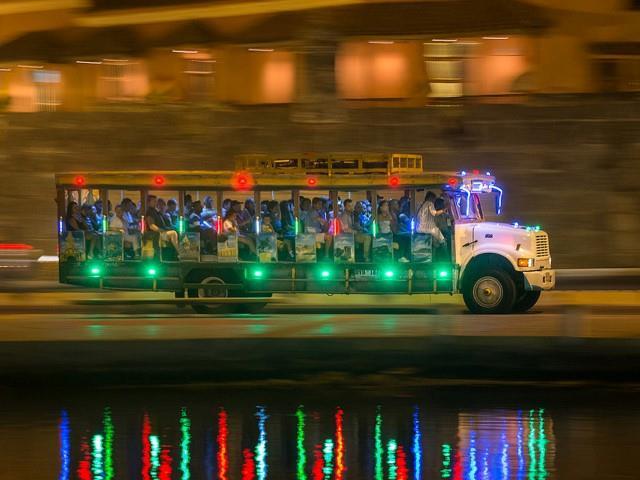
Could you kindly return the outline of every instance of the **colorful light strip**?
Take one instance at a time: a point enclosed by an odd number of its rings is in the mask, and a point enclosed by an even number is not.
[[[323,472],[324,466],[324,462],[322,452],[322,445],[316,444],[313,451],[314,461],[312,469],[312,476],[313,480],[323,480],[324,477]]]
[[[450,478],[452,473],[451,464],[451,453],[452,449],[450,444],[446,444],[441,445],[442,459],[442,466],[440,471],[442,479],[446,479]]]
[[[181,442],[180,444],[181,448],[181,459],[180,468],[182,476],[182,480],[187,480],[191,478],[190,469],[190,454],[191,434],[190,432],[191,422],[187,415],[186,408],[182,408],[180,416]]]
[[[90,448],[87,442],[86,438],[82,438],[80,445],[80,453],[81,455],[77,471],[78,478],[81,480],[92,480],[91,467],[91,455]]]
[[[253,453],[247,448],[245,448],[242,453],[243,455],[243,462],[241,472],[241,480],[255,480],[255,472],[256,468]]]
[[[498,192],[498,202],[497,215],[500,215],[502,212],[502,208],[503,190],[500,188],[492,184],[491,189]]]
[[[535,480],[537,471],[536,443],[536,432],[534,410],[529,410],[529,419],[528,446],[529,460],[528,469],[528,476],[529,480]]]
[[[159,480],[171,480],[172,476],[172,469],[171,465],[172,461],[170,454],[170,451],[168,447],[163,447],[161,450],[160,459]]]
[[[259,407],[256,415],[258,418],[258,425],[259,435],[258,442],[255,449],[256,471],[258,480],[266,480],[268,466],[266,461],[267,453],[267,438],[265,426],[267,417],[264,407]]]
[[[304,445],[305,437],[305,415],[301,405],[296,411],[297,423],[296,441],[297,455],[297,480],[306,480],[307,478],[305,470],[306,464],[306,454]]]
[[[218,432],[217,439],[218,451],[217,455],[218,471],[218,480],[227,480],[227,476],[229,467],[228,442],[228,418],[225,410],[221,409],[218,415]]]
[[[397,451],[397,480],[408,480],[408,470],[405,449],[399,444]]]
[[[66,411],[62,411],[60,416],[59,429],[59,447],[60,467],[59,480],[69,480],[70,476],[71,450],[70,445],[70,433],[71,435],[70,424],[68,414]]]
[[[538,447],[539,451],[538,470],[538,480],[543,480],[547,478],[548,474],[546,467],[546,446],[547,442],[545,430],[544,425],[544,409],[539,409],[538,414],[538,420],[539,424],[538,433]]]

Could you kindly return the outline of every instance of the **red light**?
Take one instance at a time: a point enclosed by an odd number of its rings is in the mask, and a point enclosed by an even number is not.
[[[396,187],[400,185],[400,181],[399,177],[395,176],[391,176],[388,182],[391,187]]]
[[[74,180],[75,185],[77,186],[81,186],[85,185],[86,181],[84,177],[82,176],[76,176]]]
[[[448,179],[448,185],[453,188],[454,188],[457,186],[458,182],[459,181],[455,178],[453,177]]]
[[[4,244],[0,244],[0,250],[31,250],[34,248],[30,245],[26,244],[22,244],[16,243],[17,244],[7,243],[2,243]]]
[[[165,179],[163,176],[159,175],[158,175],[154,177],[154,184],[159,186],[164,185],[165,181]]]
[[[478,169],[473,169],[475,170],[472,170],[473,175],[479,175],[479,173],[480,173]]]
[[[315,187],[317,184],[317,179],[314,177],[309,177],[308,179],[307,177],[307,182],[308,186],[313,187]]]
[[[253,179],[250,173],[246,172],[236,172],[233,176],[231,181],[232,185],[235,190],[250,190],[253,186]]]

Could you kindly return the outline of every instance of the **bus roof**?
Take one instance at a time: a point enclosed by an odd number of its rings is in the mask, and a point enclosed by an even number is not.
[[[82,171],[56,174],[55,178],[57,186],[71,189],[86,188],[98,188],[133,190],[165,190],[191,189],[214,190],[259,190],[263,191],[280,190],[327,190],[331,189],[348,190],[377,190],[430,187],[441,187],[447,185],[452,188],[461,187],[463,180],[462,174],[454,172],[430,172],[389,174],[359,173],[346,173],[333,175],[309,173],[296,173],[284,171],[259,172],[242,171],[163,171],[140,170],[136,171]]]

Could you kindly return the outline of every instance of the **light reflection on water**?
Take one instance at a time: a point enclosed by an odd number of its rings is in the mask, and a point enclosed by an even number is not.
[[[458,480],[516,479],[521,480],[545,480],[553,469],[555,446],[552,423],[542,408],[520,411],[460,412],[457,416],[457,428],[449,432],[456,438],[446,438],[450,443],[435,444],[433,439],[423,440],[424,422],[421,418],[421,409],[417,405],[406,419],[395,417],[392,425],[385,427],[383,406],[376,407],[374,418],[349,418],[349,412],[339,407],[330,415],[317,412],[312,417],[315,437],[319,429],[328,435],[319,444],[309,438],[307,430],[309,423],[303,406],[290,414],[296,417],[295,432],[289,437],[281,425],[276,426],[284,443],[290,438],[295,447],[295,479],[300,480],[343,480],[347,478],[373,478],[377,480],[420,480],[424,477],[423,448],[429,452],[440,478]],[[150,415],[144,412],[140,426],[140,471],[142,480],[169,480],[176,477],[185,480],[192,478],[192,468],[199,473],[193,476],[199,479],[202,471],[208,479],[228,480],[235,478],[265,480],[269,477],[269,461],[268,422],[281,422],[288,417],[287,412],[271,419],[266,406],[258,406],[254,412],[255,426],[244,425],[245,417],[234,423],[223,406],[211,420],[216,428],[205,429],[203,465],[192,464],[192,423],[186,408],[181,408],[178,413],[179,442],[175,446],[170,443],[170,429],[155,427]],[[111,409],[107,407],[104,411],[100,430],[92,435],[90,445],[82,435],[76,448],[72,443],[73,420],[66,411],[61,411],[58,426],[60,468],[59,479],[71,479],[71,465],[75,465],[76,478],[102,480],[119,478],[114,469],[114,439],[125,441],[115,430]],[[228,444],[230,438],[245,440],[230,432],[230,424],[257,431],[255,446],[241,450],[240,463],[230,460],[230,453],[240,454],[240,450]],[[368,444],[372,445],[373,469],[367,474],[367,460],[351,471],[346,464],[352,464]],[[372,438],[353,438],[358,432],[348,432],[349,427],[357,424],[359,432],[369,430]],[[277,472],[290,471],[287,465],[278,465]],[[349,446],[346,438],[356,440],[357,445]],[[180,466],[173,476],[172,464]]]
[[[22,479],[97,480],[135,479],[150,480],[365,480],[510,480],[635,479],[637,470],[630,456],[623,454],[640,446],[640,404],[635,396],[626,409],[604,408],[601,404],[574,409],[564,401],[535,398],[502,403],[487,395],[483,401],[449,394],[445,399],[409,399],[335,401],[306,396],[304,403],[286,397],[257,403],[248,392],[241,398],[203,394],[182,396],[174,391],[169,398],[136,392],[132,401],[127,394],[71,398],[32,400],[30,407],[16,401],[11,408],[0,404],[0,478]]]

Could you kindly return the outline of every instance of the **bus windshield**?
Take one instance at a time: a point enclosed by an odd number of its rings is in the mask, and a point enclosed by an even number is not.
[[[466,222],[480,222],[484,221],[484,216],[480,200],[478,194],[469,192],[465,190],[460,190],[450,193],[450,198],[455,217],[457,221]]]

